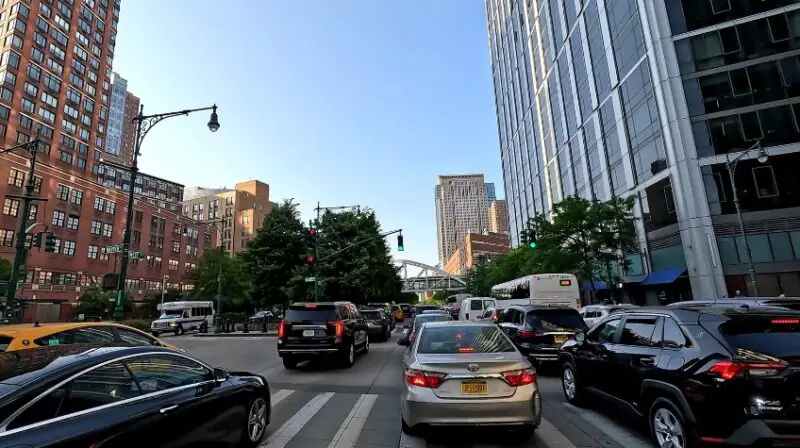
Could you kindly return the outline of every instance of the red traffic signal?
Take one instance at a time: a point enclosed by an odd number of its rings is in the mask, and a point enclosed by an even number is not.
[[[307,263],[313,263],[315,261],[315,257],[312,255],[308,255],[306,258]]]
[[[309,235],[312,236],[316,236],[317,232],[315,229],[309,229],[308,232]]]

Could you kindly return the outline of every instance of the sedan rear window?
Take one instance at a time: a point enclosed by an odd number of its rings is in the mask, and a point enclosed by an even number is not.
[[[800,360],[800,319],[796,316],[789,317],[779,317],[752,319],[734,319],[721,325],[720,330],[727,343],[736,351],[754,352],[769,355],[789,361]]]
[[[587,328],[583,320],[576,310],[565,309],[559,310],[539,310],[529,311],[527,315],[527,323],[537,332],[586,330]]]
[[[285,320],[292,322],[325,322],[338,319],[335,307],[331,306],[315,306],[311,307],[307,306],[301,306],[297,307],[292,307],[286,312]]]
[[[0,352],[5,352],[10,344],[13,340],[13,338],[12,337],[4,336],[0,336]]]
[[[417,351],[421,354],[448,354],[471,353],[490,353],[515,352],[515,348],[496,326],[464,326],[455,325],[442,327],[427,327],[423,333]]]
[[[381,316],[379,311],[362,310],[361,313],[364,318],[368,320],[372,320],[380,318]]]

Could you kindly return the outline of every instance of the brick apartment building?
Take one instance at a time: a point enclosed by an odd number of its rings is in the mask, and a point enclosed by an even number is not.
[[[508,233],[489,233],[485,234],[471,233],[467,233],[464,239],[450,257],[444,267],[444,271],[454,275],[465,275],[469,269],[483,262],[489,261],[495,256],[510,252],[510,241]]]
[[[16,293],[25,299],[24,319],[46,321],[65,319],[73,313],[76,300],[85,288],[98,282],[103,274],[116,270],[116,256],[103,253],[102,248],[122,242],[127,200],[126,172],[120,173],[123,182],[115,182],[99,161],[104,155],[111,91],[111,69],[119,15],[119,0],[97,0],[93,2],[33,0],[29,2],[4,2],[0,9],[0,25],[5,43],[0,62],[0,147],[7,148],[35,137],[38,129],[42,142],[35,170],[37,195],[46,200],[36,204],[30,212],[31,223],[39,223],[31,232],[50,231],[58,238],[57,253],[50,254],[33,247],[26,260],[27,272]],[[182,216],[176,203],[182,194],[182,186],[145,175],[133,188],[138,196],[135,205],[131,250],[144,252],[146,259],[131,262],[128,273],[128,289],[136,301],[160,290],[165,274],[171,287],[181,287],[185,272],[195,264],[204,251],[217,245],[216,229]],[[23,206],[21,202],[5,195],[22,195],[28,167],[25,153],[0,154],[0,200],[4,201],[0,219],[0,255],[10,260]],[[101,173],[106,179],[99,185]]]

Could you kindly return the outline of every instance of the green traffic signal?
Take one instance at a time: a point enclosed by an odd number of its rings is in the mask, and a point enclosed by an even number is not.
[[[404,251],[404,245],[403,238],[402,234],[397,236],[397,250],[400,251]]]
[[[531,248],[535,248],[537,247],[537,243],[535,241],[531,241],[529,244],[530,249]]]

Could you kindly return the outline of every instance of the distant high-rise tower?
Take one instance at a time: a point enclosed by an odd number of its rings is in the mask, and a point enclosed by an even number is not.
[[[497,200],[496,193],[495,184],[493,183],[486,183],[485,185],[487,197],[487,201],[490,203],[496,200]]]
[[[127,81],[115,72],[112,77],[111,98],[109,110],[109,116],[108,129],[105,148],[106,157],[110,160],[125,165],[131,165],[134,150],[135,136],[133,120],[138,111],[140,101],[138,97],[127,91]]]
[[[489,231],[493,233],[502,233],[509,234],[508,208],[506,200],[495,200],[490,203],[488,214],[489,214]]]
[[[468,175],[459,175],[439,176],[439,182],[435,189],[435,197],[438,249],[438,258],[440,266],[445,266],[453,252],[457,250],[459,243],[463,242],[467,233],[482,233],[489,230],[488,212],[487,185],[482,174],[470,174]]]

